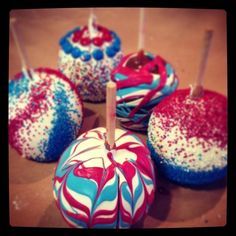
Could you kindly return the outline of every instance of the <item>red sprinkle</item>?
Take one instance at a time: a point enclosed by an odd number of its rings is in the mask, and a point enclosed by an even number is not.
[[[207,142],[207,141],[211,140],[216,141],[221,149],[227,145],[227,98],[224,96],[215,92],[207,90],[204,90],[204,95],[201,97],[194,100],[190,100],[189,96],[190,92],[190,89],[182,89],[176,91],[165,99],[158,105],[154,109],[154,114],[159,117],[162,117],[158,115],[160,114],[165,117],[161,119],[162,124],[162,128],[167,132],[174,126],[178,125],[180,128],[182,134],[188,139],[194,137],[201,138]],[[189,99],[190,103],[186,104],[186,99]],[[169,122],[171,117],[172,123]]]

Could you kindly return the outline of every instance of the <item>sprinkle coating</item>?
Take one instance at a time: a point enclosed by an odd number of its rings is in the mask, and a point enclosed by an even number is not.
[[[223,169],[227,167],[227,98],[224,96],[212,91],[204,90],[204,94],[201,98],[193,99],[189,98],[190,90],[188,89],[181,89],[183,90],[178,90],[162,101],[159,105],[155,107],[149,121],[148,134],[148,142],[161,161],[167,165],[171,165],[183,168],[190,172],[212,172]]]
[[[27,77],[20,73],[16,75],[14,79],[9,82],[9,116],[8,120],[9,136],[9,143],[14,148],[24,157],[41,162],[47,162],[57,160],[68,144],[76,138],[80,129],[83,117],[81,100],[73,85],[64,75],[57,71],[46,68],[39,68],[34,70],[34,74],[33,79]]]
[[[115,32],[109,30],[103,26],[97,25],[97,33],[95,37],[91,39],[89,33],[87,25],[79,29],[78,27],[71,31],[61,38],[59,42],[60,46],[58,64],[59,70],[67,76],[76,86],[84,101],[95,102],[101,102],[105,100],[106,92],[106,83],[111,79],[111,70],[117,66],[122,57],[121,46],[121,42],[118,36]]]

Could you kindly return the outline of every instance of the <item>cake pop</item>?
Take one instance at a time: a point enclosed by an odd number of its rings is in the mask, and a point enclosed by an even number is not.
[[[106,84],[110,79],[111,70],[116,67],[122,58],[121,45],[121,40],[115,32],[95,23],[95,18],[93,14],[89,19],[89,23],[88,26],[78,27],[70,31],[60,39],[60,45],[58,65],[59,70],[67,76],[72,82],[76,84],[78,90],[83,100],[91,102],[101,102],[105,100]]]
[[[155,56],[151,53],[143,51],[144,43],[144,9],[140,8],[140,15],[139,44],[139,51],[136,53],[132,53],[124,56],[119,64],[112,72],[112,80],[116,82],[118,90],[117,93],[117,117],[120,121],[122,126],[128,129],[142,131],[146,132],[148,125],[148,121],[154,106],[158,104],[164,97],[172,93],[178,87],[178,78],[171,64],[166,61],[159,55]]]
[[[62,215],[68,224],[73,227],[88,228],[128,228],[144,218],[148,211],[154,199],[155,183],[155,178],[152,160],[151,160],[148,149],[138,137],[130,132],[119,129],[114,130],[115,110],[115,102],[107,111],[107,117],[111,117],[107,120],[107,129],[101,127],[90,130],[79,136],[64,152],[59,161],[55,172],[53,188],[54,197],[58,207]],[[111,97],[115,98],[114,93]],[[108,89],[107,94],[110,94]]]
[[[206,33],[208,46],[204,49],[203,58],[200,69],[199,77],[197,85],[191,89],[184,89],[178,90],[163,100],[159,105],[155,107],[149,121],[148,134],[148,144],[151,154],[157,165],[160,172],[169,179],[177,183],[191,187],[209,184],[221,179],[226,175],[227,169],[227,98],[221,94],[202,88],[202,79],[210,42],[212,35],[212,31]]]

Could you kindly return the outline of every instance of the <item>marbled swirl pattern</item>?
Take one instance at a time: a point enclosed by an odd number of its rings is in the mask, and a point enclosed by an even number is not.
[[[121,121],[121,125],[125,127],[125,128],[142,131],[146,131],[148,126],[148,121],[154,106],[158,104],[163,98],[173,92],[178,87],[178,79],[172,66],[159,56],[154,57],[151,53],[146,53],[144,54],[152,60],[140,68],[135,70],[126,66],[128,61],[133,58],[137,57],[137,53],[132,53],[122,58],[120,63],[112,72],[112,80],[117,83],[117,107],[116,111],[118,119]],[[156,67],[158,68],[158,73],[151,73],[151,70]]]
[[[116,149],[110,151],[105,148],[105,141],[106,129],[100,127],[87,132],[83,134],[70,145],[63,154],[60,159],[55,173],[53,190],[57,205],[62,215],[68,224],[73,227],[90,228],[128,228],[144,217],[153,201],[155,188],[155,178],[152,160],[151,160],[148,149],[144,145],[138,137],[126,131],[116,129],[115,138]]]

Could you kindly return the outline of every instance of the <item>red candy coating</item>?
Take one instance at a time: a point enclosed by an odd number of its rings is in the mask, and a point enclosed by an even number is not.
[[[88,27],[84,27],[82,30],[74,32],[72,39],[73,42],[76,43],[80,41],[81,45],[86,46],[92,43],[96,46],[99,47],[101,47],[105,41],[108,42],[112,41],[112,37],[111,32],[107,29],[103,27],[98,25],[99,26],[95,26],[100,33],[101,33],[99,37],[98,36],[94,38],[90,38],[86,33],[88,31]]]
[[[81,45],[86,46],[90,44],[91,42],[90,38],[86,37],[82,38],[80,40]]]
[[[75,44],[77,42],[81,39],[82,33],[82,31],[75,31],[73,35],[72,40]]]
[[[102,38],[96,37],[97,38],[93,38],[92,43],[93,41],[93,44],[99,47],[100,46],[104,43],[103,42]]]
[[[107,32],[103,34],[103,39],[106,41],[110,42],[112,39],[112,37],[110,33],[108,32]]]

